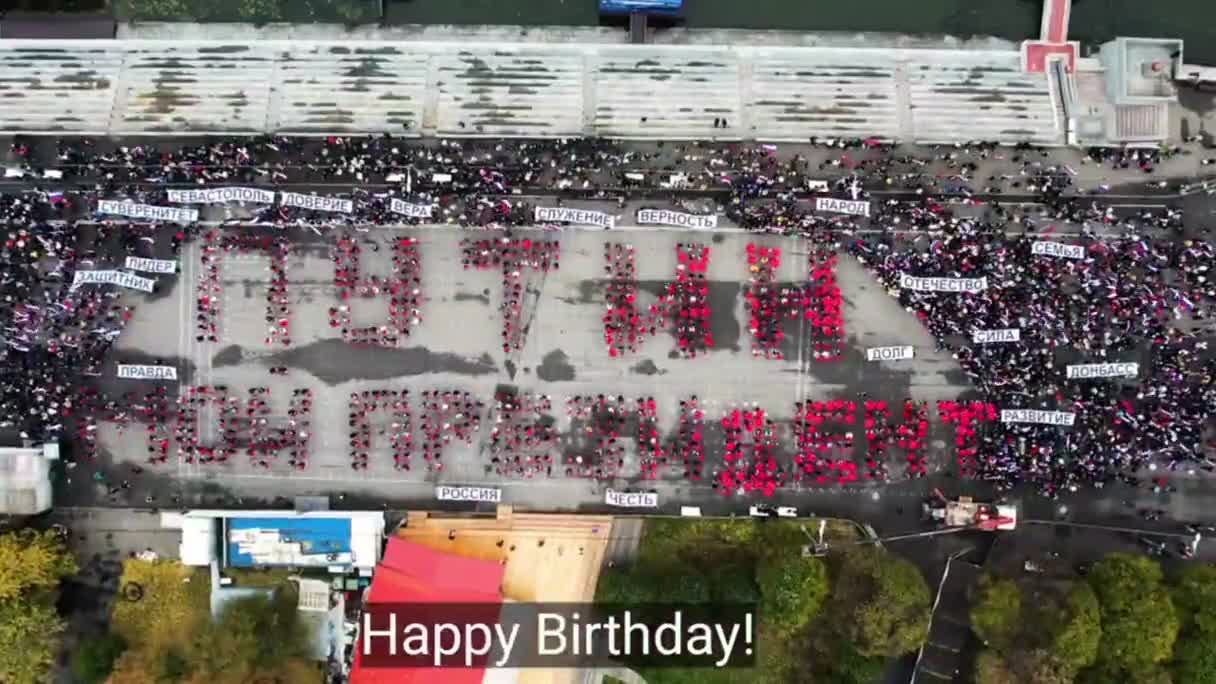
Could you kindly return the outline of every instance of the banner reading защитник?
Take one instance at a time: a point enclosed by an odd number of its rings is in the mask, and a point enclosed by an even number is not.
[[[150,293],[154,291],[155,281],[120,271],[112,270],[79,270],[75,272],[71,288],[74,289],[86,284],[113,284]]]

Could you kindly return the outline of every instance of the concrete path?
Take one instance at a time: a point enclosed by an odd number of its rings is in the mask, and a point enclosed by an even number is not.
[[[607,549],[604,556],[606,565],[610,566],[626,564],[633,561],[636,557],[644,527],[643,519],[637,518],[618,517],[614,519]]]

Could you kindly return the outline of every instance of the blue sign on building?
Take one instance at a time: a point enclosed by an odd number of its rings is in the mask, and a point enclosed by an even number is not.
[[[683,4],[683,0],[600,0],[600,14],[628,14],[636,12],[655,15],[679,15]]]

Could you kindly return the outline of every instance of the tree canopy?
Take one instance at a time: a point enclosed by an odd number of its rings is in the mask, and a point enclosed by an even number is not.
[[[930,591],[920,571],[908,561],[875,547],[863,547],[849,550],[841,555],[834,587],[831,612],[846,637],[854,644],[858,652],[865,656],[896,657],[917,649],[927,636],[930,610]]]
[[[760,564],[757,573],[757,581],[760,591],[760,610],[765,619],[779,628],[791,629],[803,626],[817,615],[828,592],[828,575],[825,565],[817,558],[806,558],[799,556],[782,556],[763,560]]]
[[[1185,637],[1179,640],[1175,648],[1173,664],[1174,680],[1177,684],[1216,684],[1216,646],[1209,636],[1205,638]]]
[[[1015,580],[983,577],[977,590],[971,613],[972,627],[991,646],[976,663],[976,681],[1015,681],[1030,684],[1070,684],[1078,671],[1094,663],[1102,631],[1097,597],[1087,583],[1024,587]]]
[[[1020,680],[1010,668],[1003,657],[994,650],[986,649],[977,656],[975,663],[974,681],[978,684],[1020,684]]]
[[[58,534],[27,529],[0,535],[0,680],[8,684],[35,684],[46,680],[54,662],[64,624],[54,607],[60,580],[76,571],[77,565]]]
[[[1193,629],[1208,634],[1216,635],[1216,565],[1208,564],[1188,565],[1180,574],[1174,594],[1174,599],[1182,620],[1183,628],[1189,630]]]
[[[131,646],[117,660],[107,684],[247,684],[254,682],[269,684],[320,684],[322,672],[308,660],[309,636],[299,619],[296,590],[292,583],[281,584],[273,592],[227,603],[222,613],[212,620],[208,601],[209,589],[205,574],[172,561],[129,561],[124,564],[123,584],[139,586],[138,600],[118,600],[111,615],[111,628]]]
[[[111,614],[111,628],[133,648],[147,648],[155,650],[168,645],[185,645],[209,617],[209,585],[206,575],[176,562],[162,560],[156,561],[129,560],[124,562],[122,580],[125,585],[139,587],[138,600],[117,600]]]
[[[126,649],[126,642],[114,632],[101,635],[83,640],[73,654],[71,666],[72,672],[76,679],[87,684],[95,684],[105,681],[114,669],[114,664]]]
[[[44,598],[0,600],[0,680],[8,684],[39,684],[46,681],[54,664],[60,636],[65,625],[58,615],[53,602]]]
[[[65,547],[60,536],[51,531],[42,532],[28,529],[0,534],[0,600],[17,598],[30,591],[55,589],[63,577],[74,574],[77,569],[76,563]]]
[[[1050,635],[1049,655],[1073,675],[1082,669],[1093,664],[1097,658],[1102,634],[1101,614],[1097,596],[1089,584],[1078,582],[1068,591],[1063,608],[1056,612],[1055,618],[1046,625]]]
[[[1183,627],[1174,651],[1172,666],[1174,681],[1178,684],[1216,684],[1216,566],[1209,564],[1187,565],[1179,576],[1174,594],[1174,598]]]
[[[186,658],[193,679],[214,684],[242,684],[258,679],[255,675],[276,670],[291,660],[307,657],[308,651],[308,636],[299,620],[294,592],[282,587],[270,596],[255,596],[234,601],[226,606],[218,620],[209,623],[196,635]]]
[[[1015,581],[1008,579],[998,579],[986,574],[981,578],[971,610],[970,616],[971,624],[975,632],[986,644],[1002,652],[1008,649],[1021,629],[1022,605],[1022,596],[1021,589]]]
[[[597,600],[604,603],[632,604],[652,602],[656,600],[658,588],[651,578],[636,568],[613,567],[604,570],[600,575],[597,585]]]
[[[754,568],[740,563],[723,563],[711,570],[710,578],[714,602],[720,604],[756,604],[759,599],[759,591],[756,584]]]
[[[1098,661],[1127,672],[1142,672],[1169,659],[1179,632],[1180,620],[1170,596],[1162,582],[1163,578],[1160,566],[1150,558],[1123,554],[1111,554],[1094,565],[1088,578],[1098,598],[1103,623]]]

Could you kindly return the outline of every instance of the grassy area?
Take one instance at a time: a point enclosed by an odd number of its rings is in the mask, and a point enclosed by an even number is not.
[[[703,575],[715,602],[749,601],[744,584],[754,583],[755,568],[766,558],[801,556],[803,547],[810,543],[806,534],[817,535],[818,521],[767,519],[698,519],[657,518],[647,520],[636,561],[633,567],[609,570],[601,577],[596,597],[603,600],[620,594],[620,585],[654,578],[661,584],[670,578],[673,585],[660,587],[657,592],[672,601],[689,600],[688,587],[695,575]],[[638,672],[650,684],[783,684],[790,679],[789,665],[797,658],[791,652],[793,635],[766,623],[761,613],[756,638],[758,649],[756,667],[743,669],[643,669]],[[856,527],[850,522],[829,520],[824,537],[829,541],[851,541],[860,538]]]
[[[129,647],[117,661],[108,684],[146,684],[150,682],[245,682],[285,684],[321,684],[325,672],[315,662],[295,654],[283,656],[284,644],[296,644],[304,638],[296,633],[270,634],[265,625],[281,624],[247,606],[245,616],[217,626],[211,623],[209,571],[169,561],[148,562],[131,560],[124,563],[122,587],[136,586],[117,600],[111,615],[111,628]],[[238,569],[225,572],[232,577],[234,586],[276,588],[293,595],[296,586],[287,579],[294,574],[284,569]],[[295,596],[287,599],[291,613],[295,615]],[[264,659],[274,655],[273,665],[266,665]],[[207,673],[216,671],[223,675],[209,678]],[[229,610],[236,610],[239,602],[229,605]]]
[[[720,560],[725,556],[755,560],[760,554],[796,550],[809,543],[807,533],[816,536],[819,522],[814,520],[758,519],[655,518],[647,520],[644,535],[639,548],[639,565],[661,565],[673,559],[682,559],[696,563]],[[859,538],[856,527],[848,521],[829,520],[825,532],[826,540],[855,540]]]
[[[203,621],[209,619],[210,580],[206,569],[188,567],[176,562],[128,560],[124,562],[121,584],[125,591],[129,585],[137,585],[142,593],[137,600],[129,600],[120,596],[114,607],[111,618],[111,629],[122,637],[132,650],[155,650],[184,646],[196,632]]]
[[[113,7],[115,15],[121,21],[177,21],[265,23],[274,22],[290,22],[363,23],[379,21],[380,0],[114,0]]]
[[[284,568],[227,568],[223,574],[233,580],[233,586],[253,588],[277,588],[287,583],[289,578],[300,574]]]

